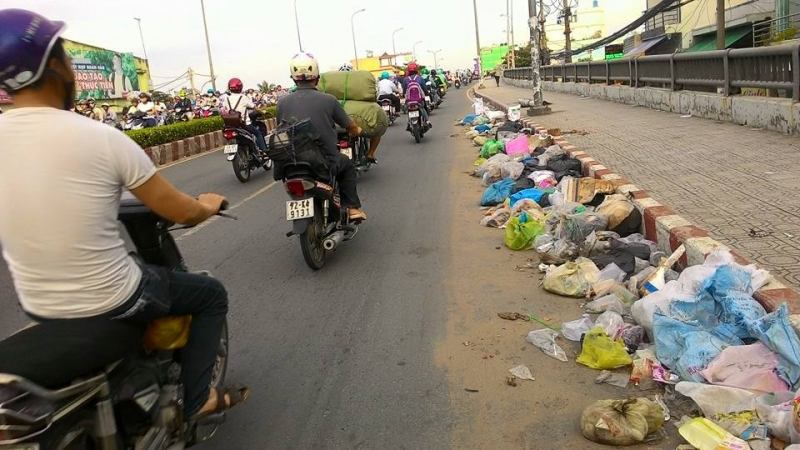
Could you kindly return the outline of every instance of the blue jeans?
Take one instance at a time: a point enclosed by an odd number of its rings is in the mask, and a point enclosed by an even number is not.
[[[258,127],[254,125],[245,125],[245,129],[250,132],[255,136],[257,146],[260,150],[265,151],[267,147],[264,135]]]
[[[186,347],[179,351],[182,364],[181,380],[185,390],[184,410],[187,417],[196,414],[208,399],[213,368],[216,361],[220,340],[228,309],[227,293],[223,285],[216,279],[206,275],[170,271],[162,267],[146,265],[142,267],[143,276],[139,286],[133,296],[125,304],[104,315],[117,320],[122,320],[145,326],[153,320],[168,315],[191,315],[190,336]]]

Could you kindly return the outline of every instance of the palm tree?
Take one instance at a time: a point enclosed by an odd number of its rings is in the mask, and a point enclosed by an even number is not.
[[[271,92],[273,90],[278,86],[274,83],[270,83],[265,80],[266,81],[259,82],[257,86],[260,92],[265,93]]]

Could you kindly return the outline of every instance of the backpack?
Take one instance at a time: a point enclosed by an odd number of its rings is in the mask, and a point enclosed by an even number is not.
[[[220,114],[226,127],[237,128],[243,128],[245,124],[243,120],[242,116],[236,109],[241,101],[243,96],[240,93],[240,96],[235,105],[236,106],[231,107],[230,101],[230,97],[227,97],[226,100],[228,108],[223,108]]]
[[[406,100],[412,102],[420,103],[424,100],[425,96],[424,92],[421,86],[417,80],[409,79],[406,89]]]

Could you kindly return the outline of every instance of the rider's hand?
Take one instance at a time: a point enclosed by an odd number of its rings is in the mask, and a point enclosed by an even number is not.
[[[209,213],[209,216],[217,214],[220,210],[223,204],[226,200],[224,196],[212,193],[206,193],[198,196],[198,200],[206,209]]]
[[[359,126],[357,126],[356,125],[355,130],[352,134],[351,132],[351,136],[359,136],[363,133],[363,129]]]

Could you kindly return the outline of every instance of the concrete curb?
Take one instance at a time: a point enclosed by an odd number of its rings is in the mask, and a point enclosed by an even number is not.
[[[735,250],[711,238],[706,230],[696,226],[670,208],[651,197],[649,193],[631,183],[621,175],[615,173],[590,156],[590,154],[571,145],[563,136],[556,136],[553,140],[567,152],[569,156],[581,160],[583,175],[599,179],[613,180],[617,193],[628,195],[642,214],[643,220],[643,233],[647,239],[654,241],[662,251],[670,253],[683,244],[687,250],[685,254],[678,264],[682,267],[702,264],[708,254],[719,248],[730,250],[738,263],[746,265],[752,263]],[[791,314],[800,314],[800,294],[773,278],[769,283],[753,294],[754,298],[770,313],[778,308],[782,303],[786,303]],[[475,95],[484,99],[484,102],[500,110],[507,111],[507,106],[475,90]],[[538,132],[548,130],[530,119],[523,118],[522,123]]]
[[[221,130],[208,133],[161,145],[149,147],[143,149],[156,166],[161,166],[175,162],[183,159],[217,150],[223,146],[226,142]],[[265,122],[269,132],[277,126],[277,119],[268,119]]]

